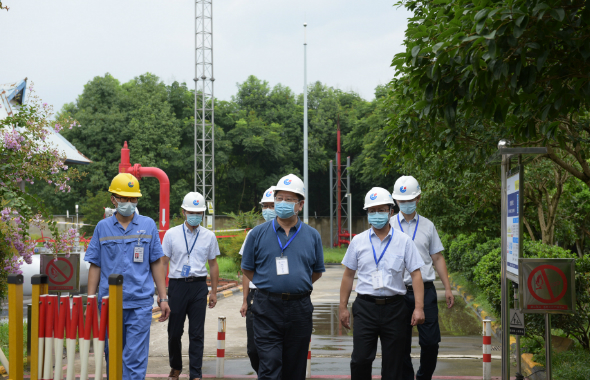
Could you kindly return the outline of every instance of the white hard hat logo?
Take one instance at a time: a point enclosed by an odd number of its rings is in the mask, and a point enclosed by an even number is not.
[[[403,193],[405,193],[407,191],[407,187],[405,186],[401,186],[400,188],[400,192]]]
[[[371,200],[375,200],[377,197],[377,193],[375,193],[371,195],[370,198]]]
[[[290,185],[292,181],[290,180],[292,179],[285,179],[284,184],[286,185]]]
[[[199,205],[199,201],[198,200],[194,200],[193,203],[195,205]]]
[[[271,191],[269,191],[264,195],[267,197],[271,197],[272,193],[272,189]]]

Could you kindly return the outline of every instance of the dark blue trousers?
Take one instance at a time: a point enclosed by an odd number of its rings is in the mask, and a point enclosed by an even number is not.
[[[171,311],[168,324],[168,338],[169,362],[172,369],[183,370],[182,364],[181,339],[184,332],[184,325],[186,317],[188,316],[189,322],[188,332],[189,338],[189,355],[190,379],[198,378],[202,378],[202,366],[204,342],[204,326],[206,314],[208,289],[205,281],[191,282],[185,282],[181,280],[170,279],[168,291],[169,304]]]
[[[416,374],[416,380],[431,380],[436,367],[439,347],[439,343],[441,340],[441,335],[438,320],[438,312],[437,295],[435,287],[425,289],[424,303],[425,323],[417,326],[419,334],[419,344],[421,348],[420,362],[420,366]],[[415,306],[414,294],[413,291],[408,291],[404,298],[409,311],[406,327],[407,340],[404,352],[403,380],[414,380],[414,371],[410,355],[411,353],[412,335],[411,316]]]
[[[256,293],[256,289],[250,289],[247,298],[247,305],[248,303],[246,318],[247,340],[247,353],[249,357],[252,367],[256,373],[258,373],[259,367],[259,363],[260,359],[256,347],[254,339],[254,334],[253,325],[254,317],[252,311],[252,304]]]
[[[381,371],[382,379],[389,380],[399,380],[402,373],[403,350],[406,342],[405,323],[408,312],[402,296],[397,296],[392,303],[378,305],[369,301],[357,297],[352,306],[353,326],[353,349],[350,366],[351,370],[351,380],[371,380],[373,362],[376,356],[378,338],[381,342],[382,352],[382,360]]]
[[[283,300],[257,291],[252,307],[254,318],[253,322],[255,345],[258,352],[259,362],[258,379],[263,380],[304,380],[306,374],[307,356],[312,330],[312,322],[313,306],[309,296],[296,300]]]

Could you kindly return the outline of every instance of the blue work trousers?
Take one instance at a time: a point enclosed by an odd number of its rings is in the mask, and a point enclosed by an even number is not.
[[[123,380],[144,380],[146,376],[148,363],[149,352],[150,330],[152,319],[152,306],[140,307],[142,308],[126,309],[123,310]],[[108,339],[105,339],[105,357],[107,364],[107,380],[109,376],[109,350]]]

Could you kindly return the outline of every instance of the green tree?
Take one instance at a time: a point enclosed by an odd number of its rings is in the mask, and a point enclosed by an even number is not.
[[[87,233],[90,237],[93,233],[97,223],[104,218],[105,208],[112,208],[113,206],[110,199],[111,198],[109,193],[105,191],[98,191],[95,195],[88,191],[87,192],[84,201],[80,206],[80,212],[84,217],[84,225],[80,230],[80,234]]]

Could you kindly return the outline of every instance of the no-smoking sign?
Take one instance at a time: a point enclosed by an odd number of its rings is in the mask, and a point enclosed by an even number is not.
[[[574,259],[519,259],[520,275],[520,281],[521,286],[519,289],[523,303],[523,311],[526,313],[569,313],[574,311],[575,305],[574,266],[575,264]]]
[[[58,255],[57,260],[53,255],[45,254],[41,254],[41,273],[48,276],[49,291],[57,292],[66,291],[79,291],[79,272],[80,258],[79,254],[71,254],[69,258],[64,255]]]

